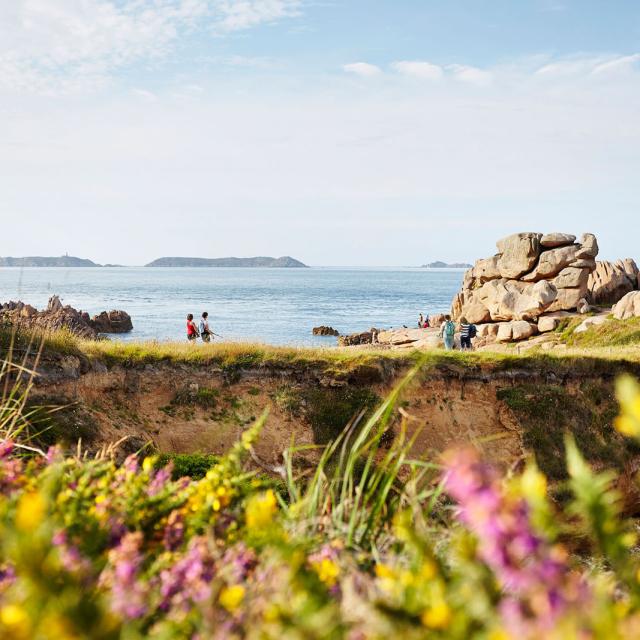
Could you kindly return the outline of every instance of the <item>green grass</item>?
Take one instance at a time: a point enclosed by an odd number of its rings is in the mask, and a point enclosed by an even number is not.
[[[204,477],[209,469],[219,462],[219,457],[214,455],[197,453],[191,454],[175,454],[163,453],[158,456],[156,462],[156,468],[160,468],[166,466],[169,462],[173,462],[172,478],[175,480],[184,477],[189,477],[194,480],[198,480]]]
[[[526,449],[534,454],[539,468],[552,480],[567,479],[564,436],[566,432],[572,433],[582,453],[587,460],[598,467],[612,467],[621,470],[630,459],[640,453],[640,449],[634,441],[622,437],[613,427],[613,420],[618,410],[611,382],[591,380],[572,390],[560,385],[534,385],[524,384],[499,390],[497,394],[498,399],[505,402],[515,415],[523,430],[523,443]]]
[[[566,341],[568,345],[584,348],[613,347],[624,347],[632,345],[640,345],[640,318],[633,318],[626,320],[617,320],[611,317],[607,322],[593,327],[582,333],[572,333],[566,337]]]

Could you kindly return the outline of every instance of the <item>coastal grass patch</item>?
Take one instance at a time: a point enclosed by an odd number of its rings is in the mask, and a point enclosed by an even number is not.
[[[173,462],[172,479],[176,480],[183,477],[188,477],[194,480],[202,479],[211,468],[219,462],[220,458],[212,454],[197,453],[187,454],[162,453],[157,456],[155,464],[156,469],[162,468]]]
[[[315,444],[328,444],[337,438],[343,431],[346,425],[360,413],[364,412],[363,419],[367,419],[373,410],[382,401],[371,389],[364,387],[342,387],[340,388],[316,388],[305,391],[302,395],[306,417],[312,429]]]
[[[523,384],[498,390],[497,398],[509,407],[522,427],[524,448],[532,452],[540,469],[552,480],[563,480],[568,477],[565,461],[565,433],[571,433],[585,458],[597,467],[622,469],[631,458],[640,454],[640,448],[636,442],[623,437],[614,430],[613,421],[618,409],[611,384],[604,381],[595,383],[592,379],[572,390],[560,385]]]
[[[640,345],[640,318],[632,318],[625,320],[619,320],[611,318],[602,324],[590,327],[588,330],[580,333],[571,333],[567,338],[566,342],[571,346],[583,348],[590,348],[625,347],[633,345]]]

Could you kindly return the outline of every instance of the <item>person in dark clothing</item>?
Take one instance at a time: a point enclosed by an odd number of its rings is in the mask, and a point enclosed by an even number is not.
[[[204,311],[202,315],[199,325],[199,329],[200,335],[204,343],[205,342],[210,342],[212,333],[210,330],[208,322],[208,312]]]
[[[461,341],[461,350],[469,349],[470,351],[472,348],[472,344],[471,340],[476,334],[476,328],[474,324],[469,323],[465,317],[462,317],[459,322],[460,333]]]

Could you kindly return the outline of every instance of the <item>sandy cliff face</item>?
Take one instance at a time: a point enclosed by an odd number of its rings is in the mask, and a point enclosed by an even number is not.
[[[322,368],[232,369],[167,363],[134,367],[112,366],[67,357],[45,365],[32,402],[43,405],[62,404],[67,408],[52,415],[52,428],[42,436],[51,441],[75,442],[79,436],[90,450],[126,437],[121,452],[133,452],[147,443],[160,452],[222,454],[267,407],[271,411],[257,448],[259,459],[269,467],[277,466],[293,439],[296,445],[325,444],[338,434],[347,422],[362,409],[371,411],[402,377],[407,368],[396,364],[363,367],[346,377],[328,375]],[[562,440],[565,429],[577,434],[589,458],[598,466],[625,466],[634,455],[611,427],[616,408],[612,392],[613,374],[557,374],[552,371],[448,366],[423,368],[405,390],[386,442],[397,436],[403,415],[410,434],[418,433],[411,455],[425,459],[436,458],[440,452],[455,444],[472,443],[482,448],[488,458],[505,466],[517,464],[528,452],[537,455],[539,464],[553,477],[562,477]],[[312,464],[315,453],[310,451],[302,459]]]

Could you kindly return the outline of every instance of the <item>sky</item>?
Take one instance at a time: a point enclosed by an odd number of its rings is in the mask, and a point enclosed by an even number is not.
[[[604,260],[640,256],[640,3],[636,0],[163,0],[0,0],[0,256],[75,254],[101,263],[142,264],[161,256],[293,256],[311,265],[418,265],[435,260],[471,261],[494,253],[496,239],[517,231],[596,233]]]

